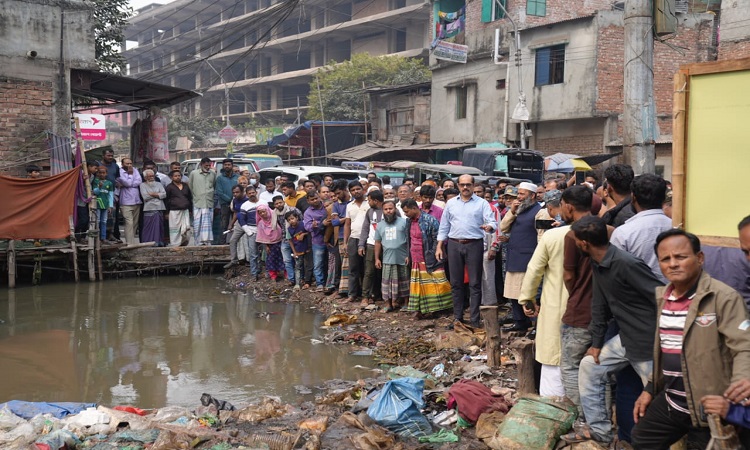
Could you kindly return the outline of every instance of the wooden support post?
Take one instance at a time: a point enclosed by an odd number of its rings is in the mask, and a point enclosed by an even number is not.
[[[101,247],[101,240],[99,236],[98,235],[95,242],[96,248],[96,254],[97,264],[99,276],[99,280],[102,281],[104,280],[104,274],[102,262]]]
[[[516,360],[517,374],[518,379],[517,394],[521,394],[536,393],[535,385],[534,364],[534,341],[526,338],[520,338],[511,343],[510,346]]]
[[[7,260],[9,272],[8,273],[8,287],[12,289],[16,287],[16,260],[15,241],[11,239],[8,242]]]
[[[720,416],[713,414],[708,414],[708,422],[711,433],[711,440],[705,450],[738,450],[742,448],[736,430],[733,425],[723,425]]]
[[[89,224],[87,236],[87,262],[89,278],[91,282],[96,281],[95,258],[95,239],[92,232],[98,231],[98,224],[96,210],[96,202],[88,202],[87,212],[89,215]],[[75,117],[75,127],[77,140],[77,144],[83,156],[81,171],[83,176],[87,198],[91,199],[93,197],[92,188],[88,171],[88,167],[85,155],[79,119]],[[98,240],[99,233],[96,234]]]
[[[73,267],[75,282],[79,282],[80,280],[79,272],[78,267],[78,262],[77,247],[74,229],[74,224],[73,217],[69,215],[69,221],[71,237],[71,247],[73,255],[72,254],[73,260]]]
[[[498,320],[498,306],[481,306],[480,309],[481,315],[485,325],[487,343],[486,350],[488,359],[487,360],[487,364],[492,368],[501,367],[501,337],[500,326]]]

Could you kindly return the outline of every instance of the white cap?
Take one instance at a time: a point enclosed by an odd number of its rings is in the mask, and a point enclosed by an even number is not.
[[[374,191],[378,191],[380,190],[378,186],[371,186],[367,189],[366,194],[368,194]]]
[[[534,184],[529,182],[523,182],[518,185],[518,189],[522,189],[527,190],[532,192],[536,192],[538,187]]]

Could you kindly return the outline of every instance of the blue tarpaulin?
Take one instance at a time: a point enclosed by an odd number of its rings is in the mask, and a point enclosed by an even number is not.
[[[272,138],[267,141],[268,146],[276,146],[286,142],[297,134],[301,130],[308,130],[315,126],[322,126],[324,123],[326,126],[349,125],[362,125],[364,122],[352,121],[307,121],[296,127],[288,129],[283,133]]]
[[[59,419],[65,418],[63,417],[76,414],[90,407],[96,407],[96,403],[87,403],[65,402],[54,403],[40,402],[32,402],[12,400],[5,403],[0,404],[0,409],[7,408],[14,414],[20,417],[28,420],[40,414],[50,414]]]

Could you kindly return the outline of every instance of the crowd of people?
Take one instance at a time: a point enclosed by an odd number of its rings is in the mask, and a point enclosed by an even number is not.
[[[635,176],[631,167],[620,163],[605,168],[602,180],[592,171],[580,185],[564,176],[548,179],[540,186],[525,181],[513,186],[501,180],[492,186],[476,182],[471,175],[420,183],[408,177],[397,188],[370,172],[365,180],[336,180],[329,175],[293,181],[283,176],[261,180],[258,174],[238,174],[228,158],[217,174],[207,158],[186,178],[175,165],[168,175],[160,174],[147,162],[141,175],[125,157],[120,169],[106,153],[102,163],[91,167],[98,209],[112,211],[118,205],[125,222],[125,240],[131,243],[142,211],[141,240],[183,245],[190,230],[197,245],[228,242],[231,259],[226,270],[245,262],[256,281],[264,277],[300,289],[308,289],[368,308],[408,312],[417,320],[444,315],[473,327],[483,327],[480,307],[510,303],[504,330],[537,339],[535,358],[541,367],[539,395],[566,397],[576,405],[580,415],[574,430],[562,438],[566,441],[628,442],[637,449],[665,449],[685,435],[705,446],[710,438],[706,414],[716,414],[741,428],[740,437],[747,444],[750,434],[750,301],[706,272],[699,238],[672,225],[670,183],[653,173]],[[738,225],[742,249],[750,262],[750,215]],[[214,214],[220,214],[221,236],[213,236]],[[101,230],[110,212],[99,216]],[[167,217],[169,241],[162,226]]]
[[[372,173],[364,180],[336,180],[328,176],[299,180],[299,187],[287,179],[265,180],[264,188],[236,186],[234,192],[230,267],[241,263],[237,247],[246,238],[251,274],[260,280],[263,260],[270,279],[348,300],[364,307],[380,305],[385,313],[400,309],[420,319],[442,314],[473,327],[483,327],[479,308],[507,301],[512,305],[504,331],[538,335],[534,356],[541,366],[540,395],[566,397],[579,407],[579,420],[573,431],[562,439],[572,443],[588,440],[628,442],[636,449],[665,449],[685,435],[705,445],[710,437],[705,414],[715,414],[744,427],[750,426],[750,329],[745,298],[705,272],[699,239],[672,226],[669,182],[651,173],[635,177],[631,166],[616,164],[605,169],[601,183],[593,171],[581,185],[568,178],[549,178],[541,187],[531,183],[485,185],[466,175],[454,180],[425,180],[420,186],[407,177],[396,189]],[[750,234],[749,217],[739,225],[740,233]],[[750,242],[742,244],[747,256]],[[739,435],[748,440],[747,429]],[[616,409],[614,425],[611,405]]]

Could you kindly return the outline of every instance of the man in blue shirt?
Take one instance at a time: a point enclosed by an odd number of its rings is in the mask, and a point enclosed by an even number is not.
[[[470,319],[472,327],[480,327],[481,286],[483,262],[483,241],[485,232],[490,233],[494,232],[498,225],[489,203],[473,194],[474,178],[470,175],[462,175],[458,180],[459,196],[449,200],[443,212],[438,233],[438,241],[435,255],[438,260],[444,259],[446,251],[450,268],[450,280],[452,289],[455,321],[463,322],[464,280],[464,270],[468,270],[470,297]]]
[[[226,231],[233,215],[231,205],[233,197],[232,192],[233,187],[238,184],[239,175],[233,171],[233,159],[224,159],[222,162],[222,169],[219,175],[216,179],[216,192],[218,196],[221,216],[221,229]],[[223,233],[219,238],[219,244],[225,244],[227,237]]]

